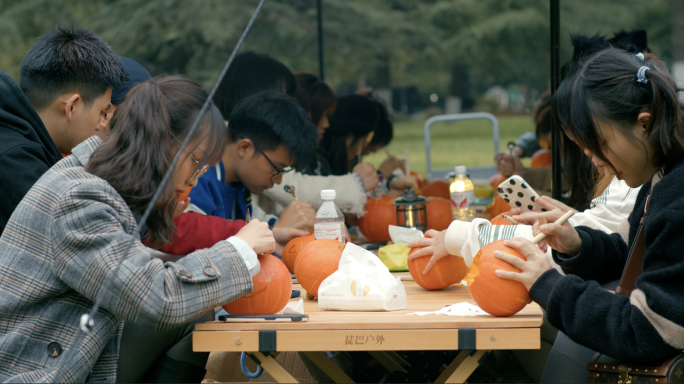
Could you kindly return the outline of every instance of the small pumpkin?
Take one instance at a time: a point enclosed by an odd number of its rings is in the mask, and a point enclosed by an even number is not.
[[[450,200],[438,197],[427,197],[427,200],[431,203],[426,204],[427,226],[427,230],[433,229],[439,231],[447,229],[452,221],[452,214]]]
[[[421,190],[421,194],[426,197],[439,197],[450,201],[451,198],[449,190],[449,184],[446,180],[440,179],[432,179],[424,183]]]
[[[343,250],[345,245],[336,240],[328,239],[319,239],[308,243],[298,254],[294,267],[294,273],[300,285],[312,296],[318,297],[318,289],[322,281],[336,271],[337,271]]]
[[[411,275],[415,282],[424,289],[431,290],[440,290],[462,281],[468,272],[468,268],[465,263],[463,258],[456,256],[447,256],[440,259],[427,274],[422,274],[432,255],[422,257],[408,260],[408,268]],[[408,255],[410,255],[418,251],[421,247],[412,248]]]
[[[484,246],[475,256],[469,272],[465,279],[468,284],[468,288],[473,299],[481,309],[492,315],[503,317],[510,316],[522,310],[530,301],[528,290],[522,283],[512,280],[500,278],[494,272],[499,269],[510,271],[521,272],[518,268],[494,256],[494,252],[498,250],[525,260],[526,258],[514,249],[503,245],[504,240],[498,240]]]
[[[534,153],[531,159],[531,168],[542,168],[551,165],[552,161],[552,153],[545,149],[541,149]]]
[[[496,216],[490,220],[491,224],[494,225],[513,225],[512,223],[504,219],[503,216],[505,215],[510,217],[510,213],[509,212],[505,212]]]
[[[503,197],[499,196],[498,195],[490,209],[490,211],[491,217],[495,217],[505,212],[509,212],[511,208],[511,207],[508,202],[505,201]]]
[[[497,194],[496,190],[501,183],[507,179],[507,178],[502,175],[498,173],[490,177],[489,184],[495,192],[495,196]]]
[[[281,310],[287,305],[292,293],[292,281],[291,276],[285,265],[276,257],[270,254],[263,254],[258,256],[261,268],[260,273],[253,277],[253,292],[222,306],[229,314],[242,315],[265,315],[274,314]]]
[[[389,225],[397,225],[396,214],[396,207],[391,205],[395,202],[393,198],[384,196],[379,198],[368,200],[364,208],[366,212],[364,216],[358,219],[358,223],[359,229],[362,234],[372,242],[389,241],[391,240],[389,233]]]
[[[284,248],[283,252],[282,259],[284,263],[290,272],[290,273],[294,273],[294,267],[297,256],[302,249],[309,243],[315,240],[315,236],[313,234],[297,237],[289,241]]]

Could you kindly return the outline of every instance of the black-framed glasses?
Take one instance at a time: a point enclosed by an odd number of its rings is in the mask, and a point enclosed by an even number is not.
[[[276,172],[271,176],[271,180],[282,174],[292,171],[294,169],[290,166],[287,166],[281,169],[278,168],[270,159],[265,153],[255,142],[250,139],[250,140],[255,147],[266,159],[274,169]],[[242,139],[246,138],[242,136],[238,136]]]
[[[193,154],[189,151],[187,151],[187,148],[184,148],[187,152],[191,158],[196,164],[198,168],[191,178],[192,182],[198,179],[208,170],[209,165],[202,165],[200,161],[195,158]],[[174,137],[174,140],[181,146],[183,145],[182,144],[178,139]]]

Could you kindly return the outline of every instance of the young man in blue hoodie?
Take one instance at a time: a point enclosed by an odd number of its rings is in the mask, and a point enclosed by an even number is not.
[[[107,128],[107,115],[110,111],[112,89],[121,87],[126,79],[124,69],[118,57],[106,43],[89,30],[60,28],[38,38],[22,61],[20,72],[20,87],[4,71],[0,71],[0,160],[0,188],[3,192],[3,198],[0,202],[0,235],[4,230],[10,216],[25,194],[44,173],[77,145],[92,135],[105,133]]]

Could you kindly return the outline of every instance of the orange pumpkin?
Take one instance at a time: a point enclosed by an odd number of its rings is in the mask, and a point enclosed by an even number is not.
[[[309,243],[315,240],[315,236],[313,234],[309,235],[297,237],[289,241],[284,248],[282,258],[283,262],[291,273],[294,273],[294,267],[297,256],[302,249]]]
[[[522,283],[512,280],[500,278],[494,272],[500,269],[510,271],[521,272],[518,268],[494,256],[494,252],[498,250],[520,258],[526,261],[526,257],[510,247],[503,245],[504,240],[499,240],[482,247],[475,257],[469,271],[465,279],[468,284],[468,288],[473,299],[481,309],[492,315],[501,317],[510,316],[518,312],[526,306],[530,300],[528,291]]]
[[[438,197],[443,198],[450,201],[449,184],[446,180],[440,179],[432,179],[424,183],[421,190],[421,194],[426,197]]]
[[[490,221],[492,225],[513,225],[513,224],[503,218],[503,215],[510,216],[510,212],[505,212],[496,216],[490,220]]]
[[[328,239],[319,239],[311,242],[302,249],[296,259],[294,269],[296,278],[303,288],[312,296],[317,297],[320,283],[338,269],[343,249],[345,245],[336,240]]]
[[[463,258],[456,256],[447,256],[440,259],[427,274],[422,274],[432,255],[408,260],[408,268],[411,275],[415,282],[424,289],[431,290],[439,290],[448,287],[461,281],[467,274],[469,269],[466,265]],[[409,255],[423,248],[412,248]]]
[[[364,208],[366,212],[364,216],[358,219],[358,223],[359,229],[364,236],[373,242],[390,241],[388,225],[397,225],[396,214],[396,207],[391,205],[395,202],[393,198],[387,196],[368,200]]]
[[[182,194],[179,197],[178,201],[183,202],[184,202],[187,200],[192,189],[192,187],[186,187],[186,188]]]
[[[496,191],[498,187],[501,183],[507,179],[507,178],[502,175],[498,173],[491,177],[489,182],[490,186],[494,189],[496,195]]]
[[[448,228],[452,221],[452,216],[451,205],[449,200],[437,197],[427,197],[427,200],[431,203],[426,204],[427,224],[427,229],[434,229],[438,231],[441,231]]]
[[[542,168],[551,165],[552,161],[552,156],[551,152],[545,149],[541,149],[534,153],[531,159],[531,168]]]
[[[495,217],[505,212],[509,212],[511,208],[511,207],[501,196],[497,196],[490,210],[491,217]]]
[[[265,315],[274,314],[283,309],[290,299],[292,292],[292,281],[291,276],[286,267],[278,258],[270,254],[264,254],[257,256],[261,266],[260,272],[253,279],[253,292],[222,306],[229,314],[242,315]]]

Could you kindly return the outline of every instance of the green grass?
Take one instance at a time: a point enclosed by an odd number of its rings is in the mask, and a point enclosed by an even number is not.
[[[493,147],[491,123],[486,120],[476,120],[454,123],[436,123],[431,126],[431,152],[433,169],[447,168],[462,164],[468,166],[482,166],[493,165],[494,151]],[[394,124],[394,137],[387,149],[393,154],[400,158],[404,157],[404,151],[408,150],[410,169],[426,176],[426,165],[425,146],[423,136],[423,129],[424,121],[401,121]],[[530,116],[498,116],[500,134],[499,147],[500,151],[506,150],[506,144],[510,141],[514,141],[523,133],[534,130],[534,125]],[[382,150],[374,154],[365,156],[364,160],[373,163],[377,168],[386,157]]]

